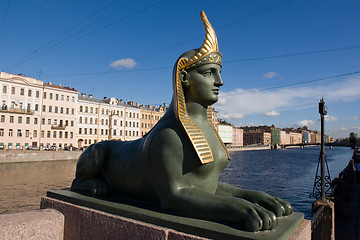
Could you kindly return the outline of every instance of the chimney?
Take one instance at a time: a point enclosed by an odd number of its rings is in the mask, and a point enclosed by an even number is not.
[[[135,106],[140,107],[140,104],[138,103],[135,104],[137,105]]]
[[[89,98],[93,98],[93,95],[91,94],[89,94]]]
[[[128,101],[127,104],[134,106],[134,102],[132,101]]]
[[[121,98],[119,102],[122,103],[123,103],[123,100]]]
[[[61,84],[58,85],[61,87]]]
[[[49,82],[49,85],[52,85],[52,82]]]
[[[105,100],[108,98],[106,97],[102,98]]]
[[[86,94],[85,93],[81,93],[82,98],[83,97],[86,97]]]

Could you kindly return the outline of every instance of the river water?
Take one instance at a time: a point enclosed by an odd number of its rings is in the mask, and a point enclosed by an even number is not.
[[[289,149],[269,150],[234,152],[230,154],[232,159],[220,178],[221,181],[229,183],[245,189],[254,189],[264,191],[272,195],[280,197],[290,202],[293,206],[295,211],[304,213],[306,218],[311,218],[311,204],[313,200],[309,198],[313,185],[316,168],[319,155],[320,147],[307,147],[304,149],[293,148]],[[41,197],[46,195],[46,191],[52,189],[58,189],[69,187],[74,176],[76,161],[56,161],[54,162],[20,163],[4,164],[0,164],[0,214],[39,209],[40,201]],[[332,150],[326,148],[326,157],[329,165],[331,177],[334,178],[345,168],[351,158],[352,152],[351,148],[339,147],[334,147]]]

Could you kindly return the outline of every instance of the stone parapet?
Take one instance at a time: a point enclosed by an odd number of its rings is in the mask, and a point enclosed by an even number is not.
[[[44,151],[22,150],[0,150],[0,164],[3,163],[8,163],[31,162],[54,161],[63,160],[77,160],[82,152],[83,151]]]
[[[45,210],[40,210],[10,214],[6,214],[0,215],[0,240],[14,240],[18,239],[37,240],[41,239],[54,240],[62,240],[64,232],[64,216],[59,212],[53,209],[43,209]]]
[[[71,239],[71,240],[84,239],[148,239],[177,240],[232,239],[266,239],[268,240],[275,239],[279,240],[292,239],[310,240],[311,233],[309,220],[304,220],[303,214],[298,213],[294,213],[287,217],[279,219],[279,224],[276,230],[253,233],[241,231],[233,227],[218,223],[202,220],[183,217],[161,212],[154,211],[148,208],[142,208],[126,204],[110,202],[98,199],[88,197],[72,192],[61,190],[57,190],[48,192],[48,196],[41,199],[41,208],[54,208],[64,214],[65,218],[65,225],[64,240]]]

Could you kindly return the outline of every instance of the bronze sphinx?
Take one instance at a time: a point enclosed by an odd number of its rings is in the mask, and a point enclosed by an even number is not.
[[[94,196],[109,195],[116,195],[150,201],[159,202],[163,209],[173,210],[192,217],[235,224],[241,229],[254,232],[261,230],[273,229],[277,224],[277,218],[291,214],[293,209],[288,202],[259,191],[244,190],[218,181],[219,176],[229,160],[229,155],[223,143],[211,124],[212,105],[218,100],[219,89],[223,84],[220,74],[222,66],[222,57],[219,51],[216,35],[204,12],[200,12],[206,31],[206,38],[201,48],[188,51],[181,55],[174,66],[173,75],[173,97],[169,109],[161,119],[147,135],[140,139],[128,142],[112,141],[99,142],[88,147],[82,154],[77,162],[76,176],[71,187],[72,191],[87,193]]]

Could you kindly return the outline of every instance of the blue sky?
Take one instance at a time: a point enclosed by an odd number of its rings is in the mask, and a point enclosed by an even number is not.
[[[199,16],[201,9],[205,11],[217,34],[223,61],[222,73],[224,85],[215,108],[219,111],[219,116],[237,126],[268,124],[283,128],[307,125],[310,129],[319,130],[320,126],[317,105],[322,96],[329,108],[325,129],[327,134],[336,138],[348,136],[351,131],[360,135],[360,2],[355,0],[337,1],[333,0],[323,1],[298,0],[268,1],[263,0],[187,1],[131,0],[123,1],[65,0],[61,1],[47,0],[0,0],[0,71],[34,77],[43,81],[73,87],[82,93],[92,94],[97,98],[110,97],[147,104],[156,105],[170,102],[172,94],[171,78],[173,65],[179,55],[187,50],[200,47],[204,39],[205,32]]]

